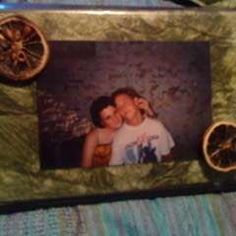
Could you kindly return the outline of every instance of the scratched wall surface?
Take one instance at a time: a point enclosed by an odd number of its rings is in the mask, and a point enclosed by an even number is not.
[[[203,161],[198,160],[157,164],[137,165],[122,167],[97,168],[90,171],[82,169],[58,170],[52,170],[42,171],[39,167],[38,120],[36,101],[36,82],[26,85],[16,86],[0,83],[0,179],[0,200],[2,205],[13,201],[81,196],[137,191],[154,188],[162,191],[169,188],[177,193],[182,187],[209,184],[218,188],[234,184],[235,178],[230,174],[221,174],[209,169]],[[76,41],[80,40],[87,41],[153,41],[164,42],[169,41],[194,42],[205,41],[209,42],[210,48],[211,89],[212,95],[211,103],[213,120],[236,120],[236,73],[235,66],[236,56],[235,37],[236,27],[235,23],[236,17],[233,11],[179,11],[171,12],[163,10],[159,11],[118,12],[114,14],[110,12],[81,12],[67,11],[63,12],[31,11],[21,12],[21,14],[38,24],[50,41],[58,40],[63,41]],[[0,19],[13,13],[1,12]],[[74,115],[70,114],[73,119]]]
[[[74,156],[71,152],[71,166],[79,164],[80,152],[81,145],[74,140],[85,131],[90,121],[89,108],[93,100],[102,95],[109,95],[118,88],[127,87],[132,87],[149,101],[158,115],[158,119],[162,121],[174,138],[178,152],[176,159],[181,160],[191,158],[199,153],[199,149],[203,133],[211,122],[211,89],[209,47],[209,43],[205,42],[168,42],[157,43],[151,42],[103,43],[69,42],[51,42],[51,60],[47,68],[37,81],[38,95],[38,107],[41,139],[42,143],[42,160],[49,163],[49,167],[53,167],[49,160],[55,160],[55,167],[63,166],[64,159],[70,167],[68,154],[74,146]],[[60,146],[64,146],[64,154],[58,152]],[[54,150],[50,152],[48,147],[50,142]]]

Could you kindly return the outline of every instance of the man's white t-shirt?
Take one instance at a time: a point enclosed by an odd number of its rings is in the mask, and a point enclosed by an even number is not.
[[[117,131],[114,137],[112,147],[112,156],[109,165],[119,165],[126,164],[143,163],[156,161],[157,162],[162,162],[162,156],[170,153],[171,148],[175,145],[170,133],[159,120],[146,117],[140,125],[136,126],[132,126],[125,124]]]

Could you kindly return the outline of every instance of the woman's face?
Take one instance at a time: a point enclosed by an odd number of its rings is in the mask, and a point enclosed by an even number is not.
[[[100,114],[101,119],[104,126],[106,128],[114,129],[115,130],[121,127],[122,123],[122,119],[120,115],[117,111],[115,107],[110,105],[111,106],[108,106],[101,111]]]

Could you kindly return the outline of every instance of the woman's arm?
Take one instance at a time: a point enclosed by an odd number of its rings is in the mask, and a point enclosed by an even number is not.
[[[86,137],[85,142],[83,148],[83,154],[82,158],[81,167],[90,168],[92,167],[92,164],[94,152],[96,147],[98,143],[97,134],[96,130],[92,130]]]

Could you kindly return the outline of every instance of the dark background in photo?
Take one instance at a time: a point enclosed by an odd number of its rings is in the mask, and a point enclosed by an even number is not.
[[[115,90],[122,87],[132,87],[149,101],[158,115],[158,119],[165,125],[172,135],[175,141],[177,154],[176,161],[189,160],[201,157],[201,143],[203,133],[211,122],[211,91],[209,45],[207,42],[82,42],[50,41],[51,57],[48,65],[37,81],[37,96],[39,120],[40,156],[41,169],[68,168],[79,167],[84,138],[92,126],[89,112],[89,108],[93,100],[102,95],[108,95]]]

